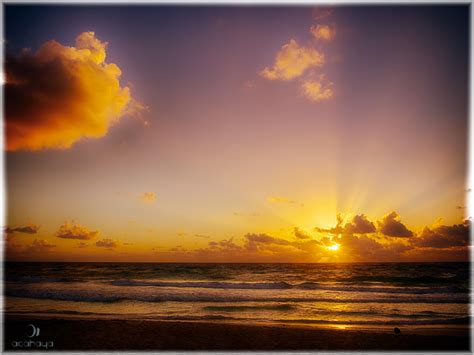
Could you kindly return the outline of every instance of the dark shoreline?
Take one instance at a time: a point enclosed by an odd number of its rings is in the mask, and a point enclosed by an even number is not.
[[[53,342],[55,346],[46,350],[53,351],[78,350],[79,351],[106,350],[186,350],[190,351],[195,350],[283,350],[395,350],[470,351],[470,333],[468,328],[460,329],[454,333],[438,331],[432,334],[424,334],[402,329],[402,334],[394,334],[393,328],[389,327],[377,330],[360,330],[334,329],[296,326],[239,324],[203,322],[119,320],[57,318],[6,316],[4,320],[4,350],[35,350],[33,345],[27,348],[18,348],[18,342],[33,341],[42,343]],[[29,324],[41,329],[40,336],[29,338],[31,328]]]

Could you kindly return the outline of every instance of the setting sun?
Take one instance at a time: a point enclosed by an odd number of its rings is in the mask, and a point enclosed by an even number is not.
[[[335,244],[332,245],[327,247],[328,250],[334,251],[338,251],[340,248],[340,244],[335,243]]]

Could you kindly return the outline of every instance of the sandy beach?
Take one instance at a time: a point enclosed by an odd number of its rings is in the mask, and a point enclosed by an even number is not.
[[[402,329],[402,334],[395,334],[391,327],[372,330],[333,329],[297,326],[273,325],[248,325],[223,323],[167,321],[113,320],[74,318],[34,318],[22,316],[6,316],[5,321],[5,350],[30,350],[35,347],[34,343],[27,349],[19,347],[20,342],[24,347],[27,342],[32,340],[38,344],[49,344],[47,350],[208,350],[414,350],[418,351],[423,350],[470,350],[469,333],[466,328],[448,332],[440,331],[424,332]],[[27,336],[31,331],[30,323],[41,330],[39,336],[30,338]]]

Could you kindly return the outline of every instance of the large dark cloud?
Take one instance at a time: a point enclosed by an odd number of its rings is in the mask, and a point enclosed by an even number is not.
[[[362,215],[355,215],[351,222],[346,224],[345,226],[345,230],[347,233],[358,234],[364,234],[377,232],[374,224],[370,221],[367,218],[364,214],[360,214]]]
[[[379,226],[381,233],[387,236],[393,237],[404,238],[408,238],[413,236],[413,232],[408,229],[400,220],[400,216],[394,211],[381,218],[383,219],[379,222]]]
[[[416,238],[413,239],[413,243],[418,247],[439,248],[439,249],[455,247],[463,247],[469,245],[470,228],[470,224],[467,220],[466,223],[449,226],[443,225],[433,228],[425,227],[421,234]]]
[[[376,228],[374,224],[370,221],[367,218],[364,214],[360,214],[353,217],[351,221],[343,225],[343,220],[340,214],[337,217],[337,223],[335,227],[331,228],[321,228],[317,227],[314,229],[318,232],[334,234],[363,234],[372,233],[376,232]]]

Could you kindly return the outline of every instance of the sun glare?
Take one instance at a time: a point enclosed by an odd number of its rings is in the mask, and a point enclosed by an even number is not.
[[[340,246],[341,245],[336,243],[332,245],[327,247],[328,250],[335,251],[339,250]]]

